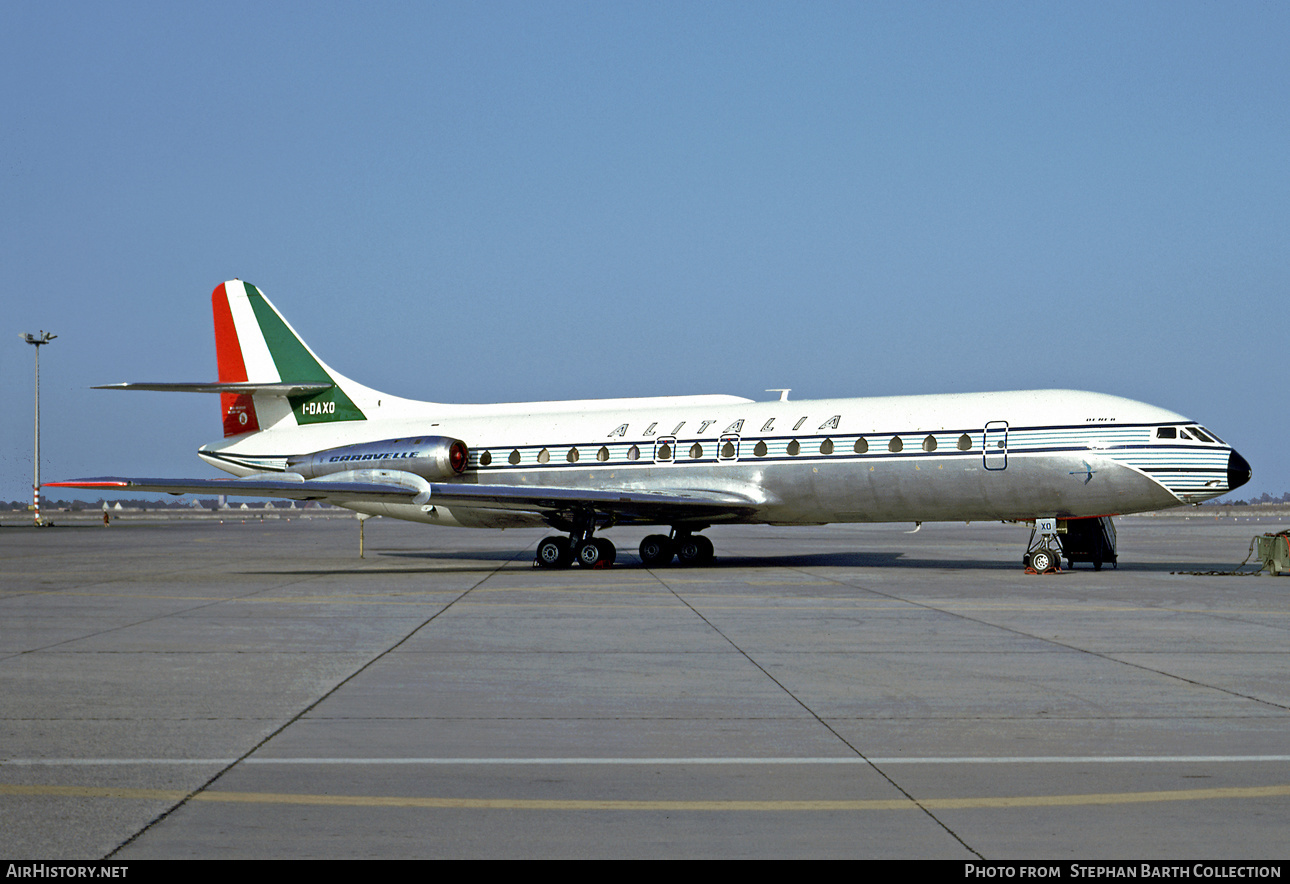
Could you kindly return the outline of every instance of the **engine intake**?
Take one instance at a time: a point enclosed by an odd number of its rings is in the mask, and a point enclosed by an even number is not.
[[[464,441],[438,436],[425,436],[392,439],[332,448],[305,455],[288,458],[287,469],[309,479],[357,469],[382,469],[406,471],[432,481],[450,478],[465,471],[469,458],[469,451]]]

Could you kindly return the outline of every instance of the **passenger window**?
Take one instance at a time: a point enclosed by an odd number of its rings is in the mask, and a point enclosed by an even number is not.
[[[733,458],[736,454],[734,443],[728,440],[723,443],[721,450],[721,458]]]
[[[768,449],[766,443],[763,441],[759,441],[754,448],[754,455],[758,457],[762,457],[766,456]]]
[[[923,441],[922,446],[923,450],[927,452],[934,452],[937,448],[937,442],[934,436],[929,434]]]
[[[795,439],[790,441],[787,447],[787,454],[790,456],[797,456],[800,451],[800,443]]]
[[[570,449],[566,458],[569,463],[574,463],[578,462],[580,456],[579,451],[576,447]]]
[[[903,442],[898,436],[891,439],[888,446],[890,452],[899,452],[903,450]]]
[[[635,461],[639,459],[640,453],[638,446],[634,445],[628,450],[627,457],[629,461]]]
[[[867,440],[862,437],[857,439],[854,445],[854,451],[858,454],[865,454],[868,450],[868,445]]]
[[[701,444],[696,442],[691,448],[689,452],[690,459],[700,459],[703,455],[703,449]]]
[[[517,449],[513,449],[508,459],[511,465],[518,465],[521,460],[521,456]]]
[[[957,449],[961,451],[967,451],[971,449],[972,443],[970,436],[967,434],[962,434],[957,441]]]
[[[548,449],[544,448],[539,453],[537,459],[538,463],[545,464],[549,462],[550,456]]]
[[[834,450],[834,444],[832,440],[827,438],[821,443],[819,451],[823,455],[831,455]]]
[[[479,461],[480,465],[486,467],[490,465],[492,460],[491,452],[485,450],[480,456]]]
[[[602,446],[597,453],[597,460],[601,462],[606,462],[609,458],[609,452],[608,447]]]

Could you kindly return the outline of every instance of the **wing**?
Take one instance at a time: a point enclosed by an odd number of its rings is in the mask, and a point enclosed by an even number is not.
[[[306,481],[294,473],[263,473],[239,479],[167,479],[104,477],[45,483],[45,487],[56,487],[177,494],[191,493],[322,501],[344,507],[373,503],[399,503],[532,512],[560,521],[577,512],[590,512],[614,518],[618,522],[660,523],[678,521],[736,521],[757,511],[760,502],[736,493],[695,489],[660,491],[599,490],[557,487],[433,483],[408,472],[384,470],[358,470]]]

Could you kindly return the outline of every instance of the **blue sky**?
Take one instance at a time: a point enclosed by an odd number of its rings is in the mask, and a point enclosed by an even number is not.
[[[260,286],[324,360],[358,381],[399,395],[454,403],[721,392],[766,399],[765,388],[791,386],[795,398],[1057,387],[1105,391],[1174,409],[1211,427],[1248,457],[1256,477],[1240,494],[1290,491],[1284,361],[1290,239],[1290,7],[1283,3],[285,3],[8,3],[0,11],[0,244],[5,274],[0,352],[0,499],[27,499],[31,480],[32,351],[17,336],[46,328],[60,337],[42,352],[42,477],[215,475],[193,452],[220,433],[216,396],[91,391],[93,383],[215,379],[209,291],[236,276]]]

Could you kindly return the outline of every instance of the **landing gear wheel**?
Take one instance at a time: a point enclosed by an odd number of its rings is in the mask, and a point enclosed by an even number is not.
[[[656,534],[645,537],[642,541],[639,548],[639,554],[643,564],[647,567],[661,567],[670,564],[676,553],[675,547],[670,538],[665,535]]]
[[[1051,551],[1046,548],[1041,548],[1034,551],[1030,554],[1030,567],[1035,571],[1039,573],[1046,573],[1054,569],[1054,557]]]
[[[550,536],[545,538],[538,544],[535,557],[536,564],[540,567],[549,568],[564,568],[569,566],[572,562],[573,557],[569,539],[561,536]]]
[[[714,547],[710,540],[702,535],[687,535],[676,539],[676,553],[679,563],[685,566],[697,566],[709,564],[714,559]]]
[[[605,569],[611,567],[616,558],[616,549],[611,542],[602,538],[594,538],[582,542],[577,548],[576,557],[580,566],[588,568]]]
[[[594,541],[601,549],[601,555],[599,567],[606,568],[612,567],[616,560],[617,551],[615,545],[609,540],[602,538],[598,538]]]

